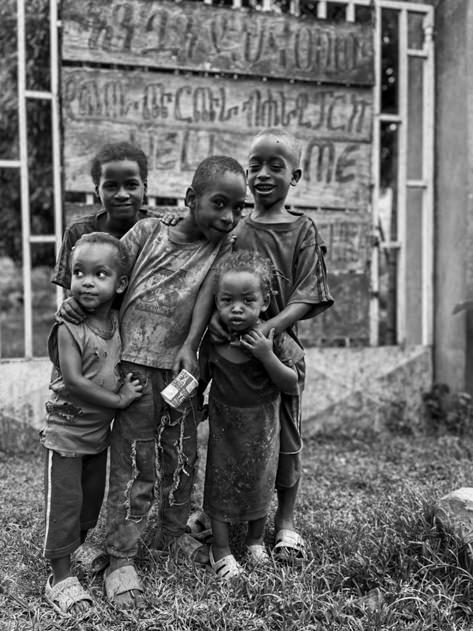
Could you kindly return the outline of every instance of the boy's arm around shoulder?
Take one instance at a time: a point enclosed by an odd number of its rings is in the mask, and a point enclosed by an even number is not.
[[[131,374],[127,375],[124,383],[117,393],[111,392],[84,376],[82,372],[82,359],[80,350],[72,334],[65,325],[58,325],[57,330],[57,339],[59,366],[67,390],[72,394],[86,400],[93,405],[114,409],[122,409],[126,407],[135,399],[140,397],[142,388],[138,381],[132,379]]]

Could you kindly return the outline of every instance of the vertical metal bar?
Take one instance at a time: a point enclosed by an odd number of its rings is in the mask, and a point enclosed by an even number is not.
[[[23,295],[24,303],[24,352],[26,358],[32,358],[32,301],[31,278],[30,225],[29,182],[28,171],[27,122],[25,93],[26,89],[26,57],[25,34],[25,9],[24,0],[17,0],[17,27],[18,37],[17,41],[18,63],[18,101],[19,123],[19,144],[21,165],[20,170],[20,181],[22,232]]]
[[[355,22],[355,6],[353,2],[354,1],[349,0],[347,5],[346,6],[346,21],[349,22]]]
[[[327,17],[327,2],[324,0],[320,0],[317,4],[317,18],[322,19],[326,19]]]
[[[407,11],[404,7],[399,14],[398,30],[399,34],[398,50],[399,60],[399,84],[398,91],[399,113],[401,120],[399,127],[398,138],[398,203],[397,212],[398,240],[401,244],[398,255],[397,282],[397,344],[405,343],[407,334],[406,325],[406,239],[407,235],[406,198],[407,158],[407,86],[408,82],[407,71]]]
[[[381,88],[381,57],[382,53],[381,40],[381,10],[378,3],[375,8],[374,39],[374,49],[375,79],[373,91],[373,138],[371,174],[373,183],[371,196],[372,214],[373,235],[377,235],[378,231],[379,215],[380,177],[380,163],[381,157],[380,138]],[[369,314],[369,338],[371,346],[377,346],[379,342],[379,249],[374,242],[371,253],[370,282],[371,292]]]
[[[50,8],[49,20],[50,32],[50,78],[51,102],[52,147],[53,188],[54,192],[54,217],[55,235],[56,239],[55,244],[55,258],[57,259],[62,240],[63,226],[62,189],[61,166],[60,125],[59,98],[59,61],[58,38],[58,11],[57,0],[50,0],[49,8]],[[56,285],[56,302],[59,305],[63,297],[63,291],[61,287]]]
[[[422,220],[422,231],[423,235],[422,250],[422,344],[427,345],[433,344],[433,299],[434,243],[433,226],[434,222],[433,209],[434,201],[433,197],[434,153],[434,99],[435,95],[434,82],[434,55],[433,44],[434,10],[432,6],[424,19],[424,51],[428,54],[423,63],[423,179],[427,185],[423,195]]]

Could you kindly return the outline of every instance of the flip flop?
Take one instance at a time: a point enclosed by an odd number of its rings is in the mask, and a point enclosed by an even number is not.
[[[275,559],[288,563],[293,563],[297,565],[301,565],[307,561],[307,555],[305,543],[302,537],[295,531],[288,529],[281,529],[276,533],[275,540],[275,545],[273,549],[273,555]]]
[[[85,601],[89,602],[91,608],[94,603],[90,595],[85,590],[75,576],[71,576],[57,583],[53,586],[51,583],[53,578],[51,574],[47,580],[45,588],[45,598],[55,611],[61,615],[71,617],[70,609],[79,602]],[[77,616],[81,617],[88,614],[85,612]]]

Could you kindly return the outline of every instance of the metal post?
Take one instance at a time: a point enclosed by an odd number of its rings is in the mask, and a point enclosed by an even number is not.
[[[33,353],[32,342],[32,301],[31,278],[30,225],[29,185],[28,168],[27,127],[26,102],[26,57],[25,34],[25,7],[24,0],[17,0],[17,25],[18,35],[17,39],[18,65],[17,71],[18,75],[18,96],[19,130],[20,168],[22,235],[23,294],[24,302],[24,350],[25,358],[31,358]]]

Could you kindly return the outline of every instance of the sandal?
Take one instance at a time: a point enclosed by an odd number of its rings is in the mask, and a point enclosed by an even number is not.
[[[240,564],[236,560],[232,553],[223,557],[216,562],[213,555],[212,547],[210,547],[209,552],[210,565],[213,570],[219,579],[226,580],[242,576],[244,574],[244,570]]]
[[[258,544],[246,545],[247,556],[250,562],[254,565],[267,565],[271,563],[271,559],[264,545]]]
[[[112,571],[106,570],[104,576],[104,586],[107,598],[111,602],[117,605],[122,604],[117,601],[116,597],[126,593],[130,592],[136,607],[136,600],[134,592],[138,592],[138,596],[144,591],[134,565],[125,565]]]
[[[210,519],[203,510],[196,510],[192,512],[187,521],[187,526],[193,538],[199,541],[205,541],[212,536],[212,532]]]
[[[104,570],[109,565],[109,557],[105,551],[89,543],[82,543],[75,551],[72,555],[72,559],[83,568],[89,572],[98,573]]]
[[[53,585],[51,583],[54,576],[50,575],[47,580],[45,588],[45,598],[56,612],[62,615],[71,615],[70,611],[73,606],[80,602],[87,601],[91,608],[94,604],[90,595],[85,590],[75,576],[71,576]]]
[[[184,533],[175,539],[175,547],[178,553],[182,553],[186,557],[195,563],[203,565],[207,565],[209,562],[209,549],[208,545],[199,541],[193,536],[187,533]]]
[[[285,562],[298,564],[303,564],[307,559],[306,547],[303,538],[295,531],[287,529],[281,529],[276,533],[275,540],[275,545],[273,549],[273,555],[275,559]]]

